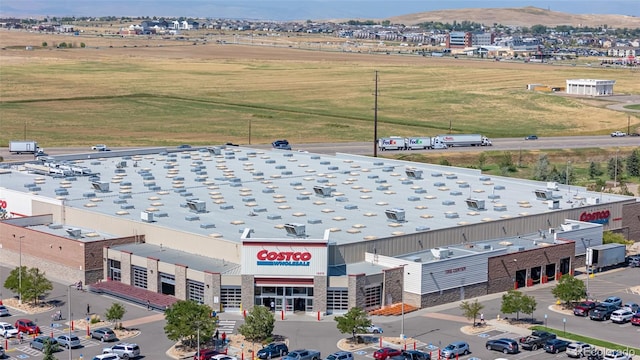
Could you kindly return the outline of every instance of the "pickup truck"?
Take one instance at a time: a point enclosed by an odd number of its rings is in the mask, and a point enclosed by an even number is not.
[[[601,303],[589,313],[589,318],[592,320],[598,320],[600,321],[609,320],[613,312],[618,309],[618,306],[612,303]]]
[[[289,352],[284,358],[283,356],[283,360],[319,360],[321,359],[321,355],[320,351],[304,349],[298,349],[300,350],[296,350]]]
[[[623,137],[627,135],[625,132],[617,131],[610,133],[611,137]]]
[[[532,335],[527,336],[519,339],[520,345],[522,349],[527,350],[535,351],[535,350],[543,348],[545,344],[548,340],[554,339],[556,338],[556,334],[544,331],[536,331],[538,330],[532,332]]]

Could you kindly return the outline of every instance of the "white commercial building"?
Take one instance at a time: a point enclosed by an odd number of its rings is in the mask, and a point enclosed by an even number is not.
[[[567,79],[566,82],[566,93],[574,95],[600,96],[613,95],[613,87],[615,83],[615,80],[582,79]]]

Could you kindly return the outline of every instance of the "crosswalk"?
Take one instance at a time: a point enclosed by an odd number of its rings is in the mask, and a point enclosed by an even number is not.
[[[235,328],[237,321],[235,320],[219,320],[218,323],[218,328],[217,328],[220,333],[233,334],[235,330]]]

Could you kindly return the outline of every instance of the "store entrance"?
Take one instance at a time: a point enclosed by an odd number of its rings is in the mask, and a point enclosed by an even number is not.
[[[263,286],[255,285],[255,304],[264,306],[268,308],[272,311],[299,312],[313,312],[313,286]]]

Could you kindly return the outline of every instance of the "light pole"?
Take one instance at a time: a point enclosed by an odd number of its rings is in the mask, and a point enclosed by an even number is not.
[[[68,330],[69,344],[71,344],[72,328],[71,324],[72,324],[71,302],[71,287],[76,285],[75,284],[71,284],[70,286],[69,284],[67,288],[68,292],[68,297],[67,301],[68,305],[68,319],[69,323]],[[72,360],[72,349],[70,345],[69,348],[69,360]]]
[[[567,189],[568,187],[568,197],[567,202],[569,203],[573,202],[571,200],[570,188],[569,183],[569,173],[571,161],[569,160],[568,159],[567,164],[565,178]]]
[[[614,187],[618,186],[617,185],[617,180],[618,162],[618,157],[619,149],[617,149],[616,152],[615,160],[614,177]]]
[[[590,296],[589,287],[589,277],[591,276],[590,267],[592,263],[592,255],[589,255],[589,253],[590,243],[591,239],[586,239],[582,238],[584,244],[585,239],[587,242],[586,254],[585,258],[587,275],[586,288],[586,300],[589,300],[589,294]]]
[[[19,296],[19,304],[22,304],[22,285],[21,287],[22,281],[22,249],[21,251],[22,245],[22,240],[25,236],[19,236],[19,290],[18,288]],[[13,234],[14,239],[16,238],[16,234]]]
[[[404,302],[404,294],[405,272],[405,268],[408,264],[404,264],[400,266],[402,267],[402,272],[401,293],[401,332],[400,336],[403,340],[405,339],[404,324],[405,317],[404,312],[405,305]]]

